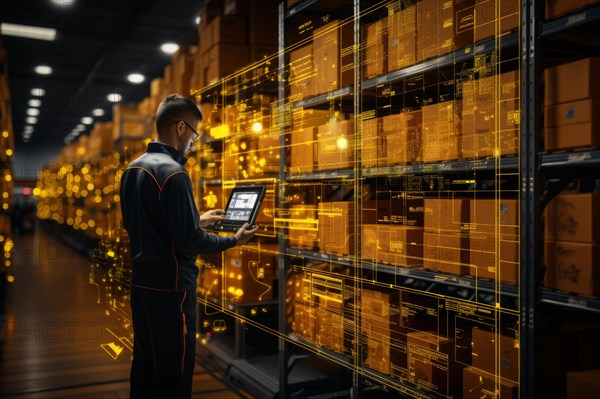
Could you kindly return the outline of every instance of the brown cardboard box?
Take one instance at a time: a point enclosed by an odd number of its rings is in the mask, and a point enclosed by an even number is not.
[[[424,391],[433,392],[447,396],[460,389],[462,385],[462,371],[461,367],[454,359],[454,341],[433,333],[425,332],[412,332],[407,334],[408,356],[409,381],[417,385],[418,388]]]
[[[249,62],[249,47],[245,45],[220,43],[215,45],[209,50],[207,66],[205,70],[205,80],[207,84],[213,83],[219,79],[227,76],[231,74],[236,70],[248,64]]]
[[[382,118],[374,118],[361,121],[362,127],[362,135],[361,139],[362,143],[362,167],[375,167],[385,164],[384,161],[386,157],[386,137],[382,131]]]
[[[322,308],[318,308],[316,311],[316,327],[315,342],[317,345],[326,347],[340,353],[344,354],[344,323],[343,316],[340,314],[326,310]]]
[[[517,284],[519,277],[519,243],[517,237],[512,240],[501,240],[498,246],[497,239],[471,235],[469,238],[469,243],[470,247],[469,252],[470,259],[469,274],[474,277],[494,280],[496,277],[497,264],[500,266],[498,277],[498,281],[511,284]]]
[[[318,131],[318,129],[313,127],[308,127],[301,129],[293,130],[291,134],[291,145],[290,166],[289,166],[291,173],[313,173],[315,166],[315,159],[316,153],[315,149],[316,143],[315,139]]]
[[[293,302],[294,316],[291,326],[292,331],[304,338],[305,338],[312,342],[315,342],[315,336],[317,323],[316,312],[316,308],[296,301]]]
[[[412,111],[383,117],[383,133],[387,140],[390,144],[387,148],[387,164],[419,162],[422,160],[422,140],[421,136],[422,132],[422,111]]]
[[[459,141],[461,128],[459,114],[458,100],[445,102],[422,107],[423,122],[422,133],[422,140],[423,162],[455,160],[460,158],[460,150]]]
[[[354,167],[354,151],[353,147],[354,129],[354,124],[352,120],[345,120],[341,121],[334,121],[318,127],[317,156],[317,170],[345,169]]]
[[[518,138],[520,119],[519,84],[518,71],[502,73],[499,77],[499,86],[496,85],[496,76],[485,77],[474,81],[467,81],[463,83],[462,117],[462,155],[466,158],[515,154],[518,149]]]
[[[476,368],[491,374],[498,375],[502,378],[513,382],[518,383],[519,379],[519,340],[517,336],[511,337],[494,333],[485,329],[474,327],[472,330],[472,366]],[[498,335],[500,340],[499,351],[500,358],[495,357]]]
[[[318,235],[317,224],[317,210],[315,205],[292,205],[290,209],[290,221],[288,233],[290,246],[297,248],[313,249],[316,244]]]
[[[319,308],[339,314],[342,314],[345,307],[344,288],[344,282],[343,278],[333,276],[326,274],[321,274],[317,272],[311,272],[311,294],[317,304],[318,303]]]
[[[549,19],[558,17],[581,9],[587,6],[598,3],[598,0],[546,0],[546,18]]]
[[[104,155],[112,154],[116,148],[113,141],[113,131],[112,122],[97,122],[94,126],[94,128],[89,138],[88,149],[88,155],[92,158]]]
[[[463,15],[462,11],[455,15],[455,11],[468,10],[469,1],[445,0],[446,1],[430,0],[423,0],[417,4],[417,41],[416,45],[417,51],[417,62],[454,51],[455,47],[454,43],[455,31],[455,18]],[[461,38],[461,42],[466,40],[467,36]],[[457,10],[454,9],[454,3],[457,3]],[[471,30],[471,43],[472,41],[472,28]]]
[[[388,69],[387,66],[388,62],[387,58],[388,40],[388,19],[387,17],[367,26],[366,26],[364,34],[365,35],[364,64],[364,74],[366,78],[371,78],[386,73]]]
[[[592,127],[592,130],[600,126],[600,99],[586,99],[550,106],[545,108],[545,127],[563,126],[573,124],[591,123]]]
[[[351,202],[322,202],[318,204],[319,236],[319,247],[321,252],[347,255],[354,253],[354,204]]]
[[[595,399],[600,391],[600,369],[594,369],[596,370],[578,371],[571,371],[567,372],[567,399]]]
[[[474,42],[478,42],[485,39],[491,38],[497,35],[517,29],[520,24],[520,0],[475,0],[475,17]]]
[[[452,51],[472,45],[474,41],[474,30],[476,17],[475,16],[475,4],[476,0],[454,0],[452,8],[454,18],[453,25],[454,31],[453,44],[453,48],[448,51]]]
[[[499,398],[506,399],[518,399],[518,384],[502,378],[499,379],[500,387],[499,392],[496,388],[496,383],[497,377],[493,374],[486,373],[473,367],[468,367],[463,370],[463,399]]]
[[[315,65],[316,81],[317,94],[330,92],[337,89],[348,86],[353,83],[354,77],[353,42],[354,37],[353,32],[353,24],[351,20],[345,23],[337,20],[331,22],[313,31],[313,53]]]
[[[468,226],[470,214],[469,209],[469,200],[465,199],[424,199],[424,228],[426,232],[439,233],[446,233],[450,232],[457,233],[468,230]]]
[[[412,5],[389,16],[388,27],[388,71],[394,71],[412,65],[416,62],[416,5]]]
[[[545,213],[545,240],[566,241],[588,243],[600,243],[600,193],[590,193],[588,194],[563,194],[559,195],[548,204]]]
[[[600,73],[600,58],[587,58],[564,64],[554,67],[546,69],[544,73],[545,95],[544,102],[545,106],[565,103],[583,99],[594,98],[600,97],[600,83],[595,79]],[[556,3],[565,4],[574,3],[571,1],[556,1]]]
[[[273,296],[273,277],[277,264],[277,260],[276,245],[260,244],[256,246],[237,247],[224,252],[223,264],[224,282],[225,284],[223,288],[228,299],[238,303],[247,303],[269,301]]]
[[[555,241],[546,241],[545,246],[545,264],[550,276],[552,276],[554,281],[549,281],[549,287],[563,291],[572,292],[584,295],[595,296],[600,295],[600,269],[597,267],[600,260],[600,246],[592,244]]]
[[[470,209],[470,224],[469,228],[470,232],[480,236],[490,237],[494,238],[498,231],[503,239],[516,239],[518,235],[520,222],[519,201],[515,199],[475,199],[470,201],[469,207]]]
[[[362,255],[363,259],[368,259],[383,263],[406,267],[421,266],[423,254],[423,229],[418,227],[411,227],[392,225],[362,224]]]
[[[439,233],[431,233],[425,232],[423,236],[423,268],[450,274],[464,275],[469,273],[469,254],[467,250],[468,246],[468,238],[458,233],[451,233],[447,234]]]
[[[316,81],[316,72],[313,54],[313,46],[312,43],[290,52],[290,75],[289,79],[290,85],[290,96],[298,96],[297,100],[307,97],[313,96],[317,94]]]
[[[118,103],[113,106],[113,119],[112,123],[113,129],[113,140],[116,140],[122,137],[129,137],[142,138],[146,132],[145,131],[145,127],[141,120],[141,117],[138,113],[137,104],[132,104]]]
[[[420,198],[414,199],[397,198],[400,194],[391,198],[371,200],[362,200],[362,218],[361,220],[363,224],[387,224],[423,227],[423,199]]]
[[[376,325],[381,327],[385,327],[389,329],[388,334],[392,331],[397,331],[400,324],[399,292],[391,290],[362,288],[361,293],[361,316],[363,322]]]
[[[577,148],[582,148],[600,145],[600,131],[595,124],[594,126],[590,121],[589,123],[574,124],[552,127],[546,127],[544,130],[544,149],[550,151],[555,150]]]

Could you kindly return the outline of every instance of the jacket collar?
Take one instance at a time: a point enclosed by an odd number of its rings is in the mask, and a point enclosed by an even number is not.
[[[168,155],[177,162],[183,166],[187,162],[187,158],[185,157],[183,153],[169,145],[159,142],[153,141],[148,144],[147,153],[163,153]]]

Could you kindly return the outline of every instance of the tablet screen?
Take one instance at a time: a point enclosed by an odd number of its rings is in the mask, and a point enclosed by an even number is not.
[[[259,194],[255,192],[233,192],[232,196],[224,218],[227,220],[242,221],[246,222],[250,220],[253,210],[258,198]]]

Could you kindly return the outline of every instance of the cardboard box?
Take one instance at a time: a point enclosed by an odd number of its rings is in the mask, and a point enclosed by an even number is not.
[[[475,0],[475,15],[474,42],[478,42],[486,39],[512,31],[518,28],[520,24],[520,0]]]
[[[243,303],[262,302],[267,301],[273,298],[273,278],[277,264],[277,258],[276,245],[259,244],[258,246],[254,246],[236,247],[224,252],[223,268],[224,278],[224,292],[228,299],[237,303]]]
[[[363,259],[369,259],[377,262],[406,267],[422,266],[423,253],[423,229],[418,227],[412,227],[392,225],[362,224],[362,255]]]
[[[394,71],[412,65],[416,62],[416,10],[417,6],[414,5],[398,11],[388,17],[388,71]]]
[[[591,98],[596,98],[600,97],[600,84],[596,78],[600,73],[600,58],[587,58],[564,64],[555,67],[549,68],[544,71],[544,80],[545,90],[544,105],[547,106]],[[556,1],[556,4],[566,4],[574,3],[573,1]]]
[[[574,124],[552,127],[548,127],[544,129],[544,149],[550,151],[554,150],[584,148],[600,145],[600,129],[598,129],[598,124],[594,125],[590,122],[586,123]]]
[[[561,104],[553,105],[545,108],[544,121],[545,127],[563,126],[567,125],[576,124],[591,123],[593,129],[597,128],[600,124],[600,99],[585,99]]]
[[[562,149],[595,146],[600,144],[600,113],[600,99],[587,99],[546,107],[545,112],[545,126],[544,141],[546,150]]]
[[[417,385],[417,388],[426,392],[434,392],[446,396],[450,396],[454,392],[461,389],[462,385],[462,368],[454,359],[454,341],[442,336],[437,335],[429,332],[412,332],[407,334],[408,356],[409,381]]]
[[[316,69],[313,54],[313,46],[312,43],[290,52],[290,61],[289,70],[290,75],[289,79],[290,85],[290,94],[292,97],[299,96],[293,100],[299,100],[305,97],[310,97],[317,94],[316,81]]]
[[[520,222],[519,201],[515,199],[475,199],[470,201],[469,207],[470,211],[470,222],[469,229],[472,234],[494,238],[498,232],[501,238],[510,240],[511,239],[516,240],[518,238]]]
[[[423,226],[424,211],[423,206],[423,199],[419,198],[415,199],[398,198],[403,194],[391,195],[390,198],[382,198],[374,200],[362,200],[362,218],[361,220],[363,224],[388,224],[395,225],[416,226],[420,227]]]
[[[577,242],[586,243],[600,243],[600,193],[589,193],[587,194],[563,194],[559,195],[549,203],[545,211],[545,240]]]
[[[337,89],[351,85],[354,80],[354,57],[353,50],[354,38],[353,25],[352,21],[344,23],[337,20],[331,22],[313,31],[313,53],[315,64],[315,73],[317,94],[330,92]]]
[[[592,399],[596,398],[600,389],[600,369],[594,369],[596,370],[576,371],[571,371],[567,372],[567,399]]]
[[[426,198],[424,201],[424,228],[426,232],[437,233],[458,233],[462,231],[468,231],[470,214],[469,209],[469,200],[465,199],[432,199]]]
[[[89,137],[88,150],[88,157],[94,158],[99,156],[112,154],[116,149],[113,140],[113,129],[112,122],[97,122],[94,126],[93,130]]]
[[[354,150],[353,146],[354,134],[354,123],[351,119],[350,120],[334,121],[318,127],[317,156],[317,170],[346,169],[354,167]]]
[[[316,143],[315,139],[317,135],[318,129],[313,127],[308,127],[303,129],[293,130],[291,134],[290,169],[290,173],[312,173],[315,167],[316,150],[315,152]]]
[[[372,24],[366,26],[364,32],[365,37],[364,52],[365,58],[363,62],[364,68],[364,76],[367,78],[371,78],[386,73],[388,70],[387,49],[388,51],[388,18],[386,17]]]
[[[312,342],[315,342],[316,328],[317,324],[316,309],[310,305],[306,305],[296,301],[293,304],[294,316],[291,325],[292,331],[302,337]]]
[[[546,0],[546,19],[554,18],[576,11],[586,7],[590,5],[598,3],[598,0],[567,0],[569,1],[561,0]]]
[[[332,276],[328,274],[323,274],[316,272],[311,272],[311,294],[319,308],[339,314],[343,313],[346,303],[346,299],[344,295],[344,281],[342,277]]]
[[[517,154],[520,120],[519,81],[518,71],[502,73],[499,77],[499,84],[496,86],[496,76],[485,77],[478,80],[463,82],[463,89],[461,138],[462,144],[462,156],[466,158],[477,157],[485,157]]]
[[[598,266],[600,259],[600,246],[594,244],[554,241],[545,241],[545,254],[544,258],[547,271],[552,278],[548,280],[548,286],[562,291],[572,292],[583,295],[596,296],[600,295],[600,270]]]
[[[362,134],[361,138],[362,144],[362,167],[373,167],[385,165],[384,159],[385,160],[387,156],[386,137],[383,133],[382,128],[382,118],[374,118],[361,121],[362,127]]]
[[[288,234],[289,240],[289,245],[296,248],[314,249],[317,241],[318,234],[317,225],[318,227],[317,210],[315,205],[302,204],[304,205],[292,205],[290,209],[290,217]]]
[[[518,399],[518,384],[502,378],[499,379],[500,388],[499,392],[496,388],[497,377],[493,374],[487,373],[472,367],[463,368],[463,399],[499,398],[506,399]]]
[[[321,202],[318,206],[319,236],[319,247],[321,252],[345,255],[349,255],[354,253],[354,206],[353,202]]]
[[[464,275],[468,274],[470,269],[468,265],[469,260],[468,245],[468,238],[458,233],[450,233],[446,234],[440,233],[431,233],[425,232],[423,236],[423,268],[450,274]]]
[[[223,43],[214,45],[208,52],[207,65],[205,69],[205,80],[207,84],[211,84],[218,80],[231,74],[240,68],[246,66],[249,62],[249,49],[248,45],[230,44]]]
[[[459,141],[461,129],[460,119],[458,115],[459,109],[458,102],[454,100],[422,107],[423,124],[422,127],[422,141],[423,161],[427,162],[453,160],[461,158]]]
[[[453,0],[452,10],[454,18],[453,25],[454,32],[453,39],[453,48],[448,51],[452,51],[464,48],[473,44],[474,40],[474,30],[476,17],[475,14],[475,6],[476,0]]]
[[[343,315],[339,314],[335,312],[331,312],[322,308],[318,308],[316,311],[316,325],[317,325],[315,337],[315,342],[317,345],[326,347],[334,351],[342,354],[345,352],[344,347],[344,324]]]
[[[497,268],[499,266],[498,277],[498,281],[510,284],[517,284],[519,280],[519,275],[520,271],[519,266],[520,262],[519,255],[519,242],[516,237],[512,240],[502,240],[498,243],[496,239],[492,238],[485,238],[471,235],[469,238],[469,274],[476,278],[495,280]]]
[[[146,132],[145,130],[145,126],[142,122],[141,115],[138,115],[137,104],[132,104],[118,103],[113,106],[113,119],[112,123],[113,131],[113,140],[115,141],[120,138],[125,137],[143,138]]]
[[[407,112],[383,117],[383,134],[391,145],[386,147],[387,151],[387,164],[407,163],[418,162],[422,161],[422,112],[420,111]]]
[[[456,0],[448,0],[444,1],[432,0],[423,0],[417,4],[417,30],[418,30],[416,47],[417,51],[417,63],[424,60],[454,51],[454,33],[455,15],[454,4]],[[466,8],[462,2],[460,9]]]
[[[472,330],[472,366],[483,371],[515,383],[519,382],[519,340],[517,335],[511,337],[499,334],[482,328],[474,327]],[[496,350],[498,345],[496,339],[500,340],[498,351]],[[495,357],[497,352],[500,358]]]

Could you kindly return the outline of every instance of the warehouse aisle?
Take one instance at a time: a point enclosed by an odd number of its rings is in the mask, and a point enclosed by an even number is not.
[[[77,398],[84,399],[128,398],[130,358],[131,353],[125,349],[113,360],[102,347],[114,343],[115,339],[108,330],[111,322],[104,312],[104,307],[98,303],[98,292],[88,282],[89,269],[87,260],[65,246],[56,238],[37,229],[35,234],[16,237],[13,258],[15,280],[9,293],[6,342],[0,358],[0,398]],[[232,392],[198,364],[194,381],[194,398],[221,398],[225,399],[244,397]]]

